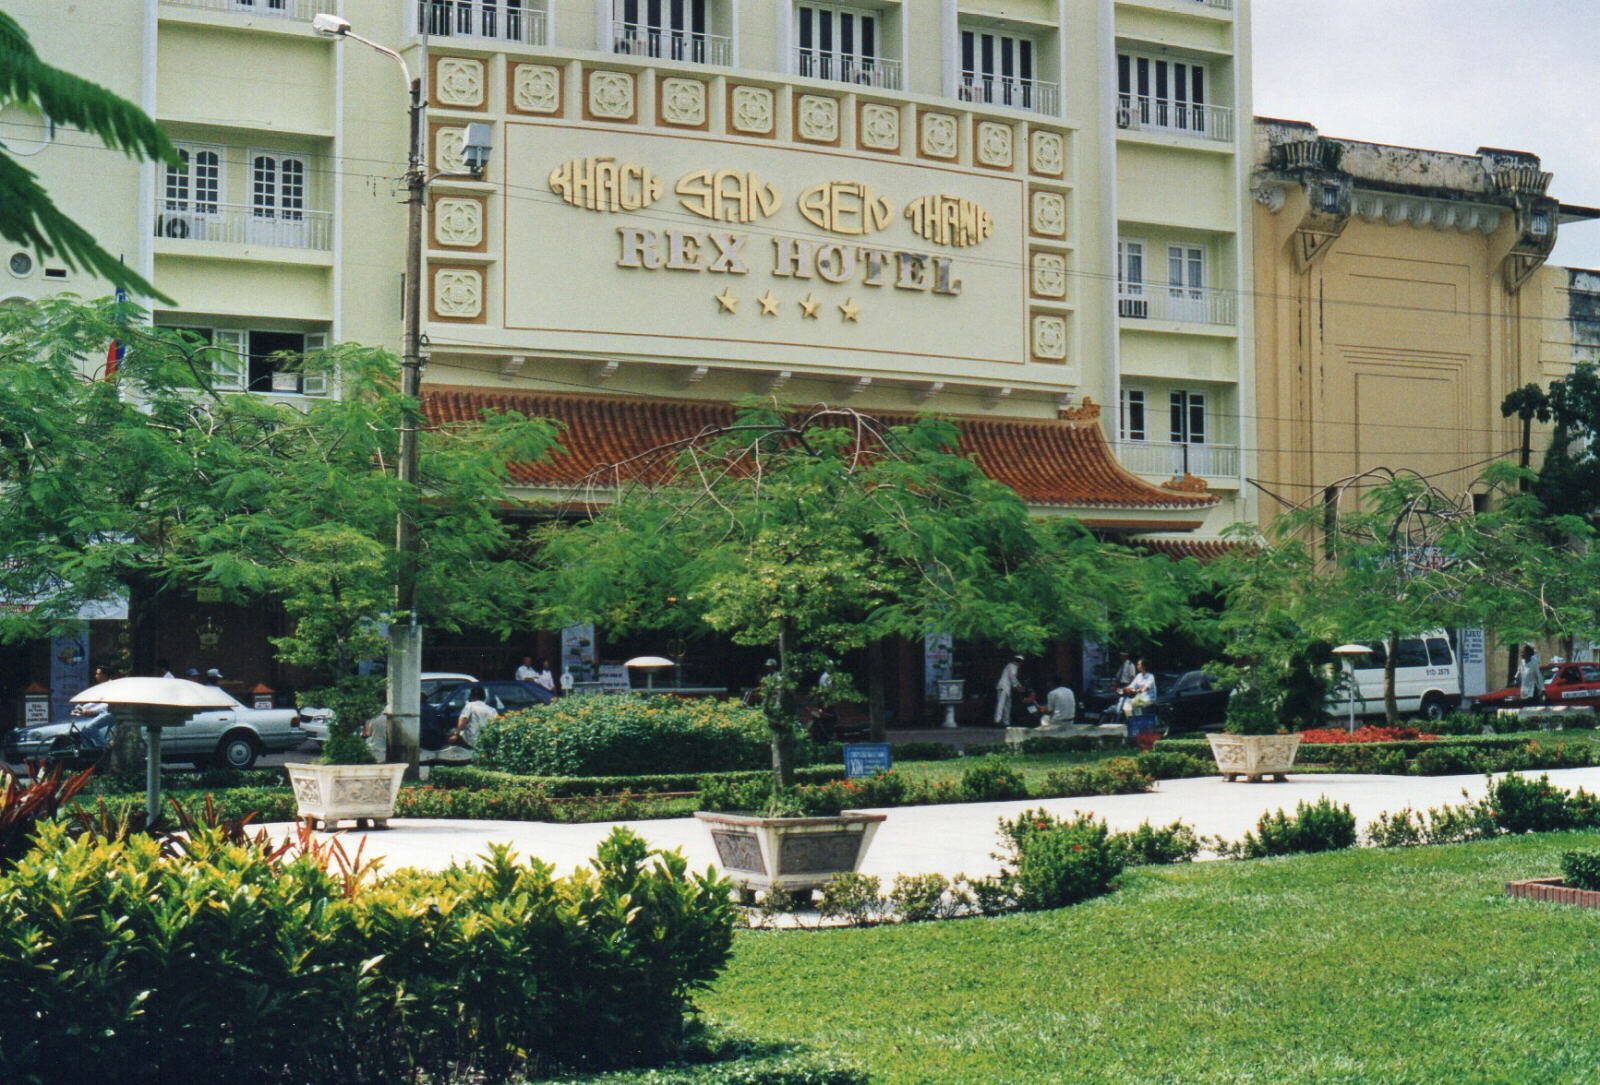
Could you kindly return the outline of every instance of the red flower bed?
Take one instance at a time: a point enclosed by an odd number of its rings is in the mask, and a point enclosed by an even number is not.
[[[1353,732],[1334,728],[1309,729],[1302,732],[1302,742],[1308,744],[1337,744],[1406,741],[1428,741],[1436,739],[1436,735],[1421,732],[1414,728],[1402,726],[1364,725]]]

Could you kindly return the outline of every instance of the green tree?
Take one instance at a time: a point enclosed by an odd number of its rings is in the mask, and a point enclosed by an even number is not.
[[[1516,416],[1523,421],[1525,448],[1532,420],[1553,424],[1550,443],[1531,490],[1551,513],[1585,516],[1592,521],[1600,519],[1600,372],[1592,362],[1577,365],[1567,377],[1552,381],[1548,390],[1532,383],[1510,393],[1501,406],[1504,417]]]
[[[958,433],[953,423],[932,419],[888,427],[854,411],[820,408],[806,414],[751,407],[728,428],[639,458],[626,466],[629,478],[609,505],[583,523],[553,526],[543,534],[544,596],[554,623],[593,619],[617,630],[712,628],[743,644],[771,649],[779,667],[761,683],[762,703],[773,738],[775,787],[791,784],[798,699],[817,694],[815,679],[825,660],[895,635],[914,637],[937,631],[1036,652],[1051,637],[1104,631],[1112,604],[1124,612],[1138,608],[1150,627],[1170,619],[1182,602],[1170,564],[1102,544],[1072,521],[1035,522],[1015,492],[984,477],[974,461],[957,453]]]
[[[136,158],[160,160],[175,166],[180,164],[175,150],[157,124],[133,104],[98,85],[42,62],[24,30],[12,17],[0,11],[0,103],[20,103],[39,112],[42,121],[74,127],[98,137],[106,145]],[[58,256],[72,267],[87,270],[122,288],[170,303],[142,278],[101,247],[82,227],[60,211],[35,177],[0,146],[0,237],[30,249],[42,257]]]

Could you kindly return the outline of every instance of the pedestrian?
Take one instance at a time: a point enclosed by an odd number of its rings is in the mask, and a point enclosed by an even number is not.
[[[1059,675],[1052,677],[1052,687],[1047,695],[1047,705],[1050,726],[1054,727],[1074,723],[1076,714],[1076,700],[1074,692]]]
[[[156,668],[162,678],[171,679],[175,677],[172,667],[167,659],[161,658],[156,661]]]
[[[1015,653],[1002,670],[996,684],[996,706],[994,716],[994,726],[1010,726],[1011,705],[1013,694],[1024,692],[1024,688],[1020,680],[1020,667],[1024,656]]]
[[[554,692],[556,688],[556,682],[551,670],[548,660],[542,660],[532,676],[531,681],[548,691]]]
[[[514,677],[516,681],[535,681],[537,673],[532,656],[524,656],[521,663],[515,670]]]
[[[574,691],[575,683],[575,678],[569,665],[564,665],[559,681],[561,697],[568,696]]]
[[[1521,660],[1518,670],[1518,681],[1521,704],[1525,706],[1541,704],[1544,699],[1544,692],[1540,671],[1540,661],[1534,646],[1525,643],[1521,650]]]
[[[1157,696],[1155,676],[1147,668],[1146,661],[1141,657],[1135,664],[1135,673],[1130,682],[1119,691],[1123,695],[1122,714],[1130,718],[1141,710],[1152,706]]]
[[[1115,686],[1119,688],[1126,687],[1131,683],[1136,675],[1136,666],[1128,653],[1124,652],[1120,655],[1120,665],[1115,680]]]
[[[469,688],[468,698],[458,718],[456,725],[449,735],[447,741],[451,744],[460,746],[470,751],[476,747],[480,725],[498,716],[498,711],[486,702],[486,692],[482,685],[475,685]]]
[[[219,687],[223,676],[218,668],[213,667],[208,669],[205,674],[205,685]]]

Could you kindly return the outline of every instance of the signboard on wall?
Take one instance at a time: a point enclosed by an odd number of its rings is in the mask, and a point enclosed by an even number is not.
[[[924,669],[925,697],[935,697],[938,693],[938,682],[953,677],[953,637],[947,633],[926,634],[924,641]]]
[[[832,366],[903,370],[955,363],[1012,367],[1029,361],[1025,185],[1019,176],[932,163],[782,145],[756,145],[596,126],[506,123],[507,185],[530,196],[505,201],[503,324],[566,349],[797,364],[815,363],[823,351]]]
[[[593,624],[579,624],[564,627],[561,632],[561,667],[571,673],[576,682],[595,681],[597,674],[596,667],[598,656],[595,640],[595,630]]]
[[[1463,695],[1469,697],[1485,693],[1488,689],[1486,670],[1487,661],[1484,630],[1480,627],[1459,629],[1458,633],[1460,674]]]

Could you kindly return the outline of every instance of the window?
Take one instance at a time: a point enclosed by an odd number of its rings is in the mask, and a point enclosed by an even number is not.
[[[1410,638],[1399,641],[1395,659],[1396,668],[1419,667],[1424,667],[1428,665],[1428,655],[1421,639]]]
[[[1184,321],[1206,321],[1208,315],[1205,291],[1205,252],[1203,248],[1184,245],[1168,245],[1168,319]]]
[[[1444,638],[1427,638],[1426,645],[1429,663],[1434,666],[1446,667],[1452,665],[1454,661],[1448,640]]]
[[[302,156],[274,152],[257,152],[250,157],[250,203],[246,229],[246,242],[279,246],[304,247],[308,240],[305,206],[306,202],[307,162]]]
[[[1140,389],[1125,389],[1121,392],[1121,413],[1119,429],[1121,440],[1142,442],[1146,440],[1146,405],[1145,392]]]
[[[1206,99],[1207,76],[1205,67],[1192,62],[1118,54],[1118,126],[1126,128],[1152,128],[1204,134],[1207,122]]]
[[[613,9],[617,19],[614,36],[615,52],[700,63],[707,62],[706,50],[708,26],[705,0],[618,0]]]
[[[877,85],[879,81],[879,16],[871,12],[849,7],[831,5],[803,4],[797,7],[798,74],[812,78]]]
[[[207,345],[199,357],[209,368],[214,387],[220,391],[296,392],[307,395],[326,395],[327,382],[325,373],[303,373],[298,363],[306,355],[327,349],[327,334],[323,332],[290,332],[229,328],[183,327],[171,326],[167,330],[182,332],[192,343]]]
[[[176,149],[181,165],[166,167],[156,226],[156,235],[178,239],[205,239],[208,231],[208,216],[215,216],[220,212],[221,192],[221,156],[218,148],[200,145],[178,145]]]
[[[1040,87],[1036,82],[1035,56],[1037,47],[1031,38],[982,29],[964,29],[961,33],[961,97],[965,100],[1012,106],[1025,109],[1037,109],[1046,107],[1039,100]]]
[[[1207,440],[1206,425],[1206,398],[1204,393],[1181,390],[1173,390],[1169,396],[1169,405],[1171,442],[1179,444],[1205,444]]]
[[[1117,271],[1119,316],[1142,319],[1148,316],[1148,300],[1144,295],[1144,245],[1142,241],[1132,240],[1119,240],[1117,246]]]
[[[257,14],[279,16],[287,16],[289,12],[289,0],[231,0],[232,7],[242,12]]]

